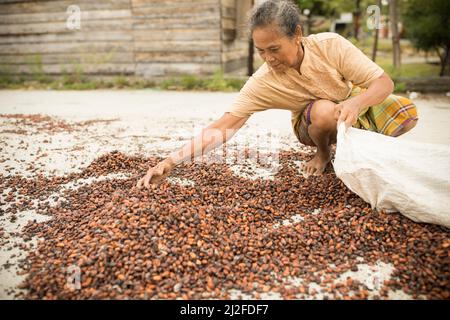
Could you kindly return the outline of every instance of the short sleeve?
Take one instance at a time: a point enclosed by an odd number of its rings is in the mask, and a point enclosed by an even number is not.
[[[351,81],[354,85],[366,88],[370,85],[370,83],[381,76],[384,72],[384,70],[369,58],[359,49],[349,41],[340,35],[330,42],[332,46],[329,50],[335,50],[335,54],[331,55],[330,56],[337,69],[346,80]]]
[[[263,86],[258,79],[253,76],[248,79],[248,80],[240,91],[236,99],[231,106],[227,112],[228,112],[235,116],[240,117],[249,117],[253,114],[257,112],[266,110],[270,108],[271,104],[271,100],[265,97],[267,92],[267,87],[265,91]]]

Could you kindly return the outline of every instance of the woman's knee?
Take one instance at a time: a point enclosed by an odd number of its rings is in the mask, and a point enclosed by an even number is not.
[[[335,103],[331,101],[327,100],[319,100],[314,102],[311,111],[311,124],[319,129],[328,131],[331,130],[335,130],[337,121],[335,117]]]
[[[397,137],[406,133],[413,129],[417,124],[418,119],[415,119],[410,121],[401,127],[401,128],[392,136]]]

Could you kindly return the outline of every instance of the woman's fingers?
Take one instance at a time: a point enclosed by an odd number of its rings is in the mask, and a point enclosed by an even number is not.
[[[164,172],[164,166],[161,164],[159,164],[156,168],[154,175],[157,176],[162,176]]]
[[[337,123],[338,127],[342,122],[345,122],[347,118],[347,115],[345,111],[344,111],[340,113]]]
[[[341,114],[342,108],[343,107],[342,104],[336,104],[334,110],[334,116],[335,120],[338,120],[339,119]]]
[[[337,106],[336,104],[336,110],[335,117],[337,112],[338,114],[338,119],[337,124],[338,128],[339,126],[343,121],[345,123],[346,127],[347,128],[351,127],[356,123],[358,118],[359,112],[358,108],[355,107],[351,105],[338,104]]]
[[[351,110],[344,108],[341,112],[337,123],[338,127],[343,122],[345,123],[346,127],[347,128],[352,127],[356,120],[354,116],[351,112]]]
[[[158,163],[155,167],[150,168],[147,172],[146,175],[137,182],[137,186],[139,189],[143,186],[147,188],[149,188],[151,183],[153,187],[154,185],[159,184],[159,182],[163,180],[170,174],[172,167],[170,163],[165,161]]]
[[[160,165],[157,165],[156,167],[149,169],[147,173],[144,178],[141,179],[138,183],[138,187],[144,185],[145,188],[149,188],[151,184],[155,184],[162,180],[164,171],[164,166]]]
[[[144,178],[144,186],[147,188],[149,188],[149,183],[153,176],[153,173],[151,169],[149,172],[148,171]]]
[[[136,187],[139,189],[141,189],[143,184],[144,178],[142,178],[138,180]]]
[[[315,175],[316,171],[317,173],[317,168],[313,167],[311,167],[309,174],[310,175]]]
[[[346,120],[346,126],[347,128],[352,127],[355,122],[356,122],[353,116],[348,116]]]

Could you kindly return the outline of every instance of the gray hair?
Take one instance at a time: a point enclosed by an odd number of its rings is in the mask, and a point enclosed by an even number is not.
[[[290,1],[267,0],[252,10],[249,20],[249,30],[251,35],[255,29],[259,27],[264,27],[273,24],[277,25],[282,34],[292,39],[295,35],[297,26],[300,25],[300,13],[297,5]]]

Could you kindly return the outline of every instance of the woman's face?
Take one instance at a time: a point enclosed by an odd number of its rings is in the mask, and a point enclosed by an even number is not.
[[[300,26],[297,29],[296,35],[291,39],[281,33],[276,26],[266,26],[257,28],[253,31],[252,35],[255,47],[263,60],[276,72],[282,72],[290,68],[299,66],[299,61],[301,57],[299,57],[299,51],[301,32]]]

